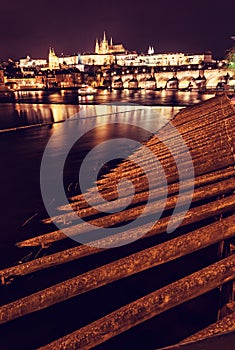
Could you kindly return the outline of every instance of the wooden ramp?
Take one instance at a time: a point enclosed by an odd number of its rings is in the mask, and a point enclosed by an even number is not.
[[[168,196],[164,211],[161,217],[139,241],[138,249],[132,242],[124,252],[115,248],[114,260],[43,289],[37,288],[36,292],[0,306],[0,323],[5,324],[86,293],[97,290],[121,280],[126,281],[131,276],[147,272],[157,266],[173,263],[182,258],[217,245],[219,253],[216,261],[139,298],[58,339],[51,335],[51,343],[42,345],[41,349],[90,349],[102,344],[144,322],[217,288],[221,291],[221,302],[218,306],[218,311],[223,309],[228,302],[233,302],[232,284],[235,279],[235,256],[230,248],[235,235],[235,154],[234,150],[235,120],[235,110],[226,96],[220,96],[181,111],[172,122],[182,136],[191,154],[195,175],[192,203],[175,234],[167,234],[166,231],[179,196],[179,187],[182,191],[181,200],[182,211],[191,196],[191,179],[185,177],[179,186],[179,177],[176,162],[166,143],[179,155],[182,169],[187,173],[189,164],[185,157],[185,150],[180,143],[175,142],[174,135],[166,131],[167,126],[161,130],[161,140],[156,136],[151,137],[146,143],[150,150],[158,157],[164,169],[168,185]],[[54,247],[53,253],[0,271],[2,284],[13,283],[16,278],[25,278],[31,274],[46,273],[49,268],[58,268],[72,262],[87,259],[106,253],[113,244],[122,245],[128,237],[129,233],[124,226],[121,234],[95,240],[95,246],[85,245],[77,245],[61,250],[60,246],[70,239],[60,230],[50,231],[52,220],[46,217],[43,221],[45,234],[34,233],[33,237],[17,243],[17,248],[28,249],[39,246],[46,251],[47,246]],[[82,195],[71,198],[72,205],[78,215],[94,225],[105,227],[127,223],[136,218],[143,211],[148,195],[148,183],[141,167],[136,167],[127,159],[98,182],[99,190],[109,201],[117,197],[117,183],[123,178],[129,178],[135,186],[135,196],[129,208],[117,214],[101,215],[93,208],[89,207]],[[235,331],[235,317],[233,313],[221,319],[221,312],[216,323],[185,342],[190,342],[217,334]],[[58,220],[63,220],[65,229],[76,229],[76,234],[85,234],[82,225],[75,223],[66,205],[59,208]],[[151,203],[148,215],[151,221],[153,214],[161,210],[163,203],[162,183],[160,178],[156,185],[158,199],[157,203]],[[155,171],[147,156],[137,150],[136,154],[150,171]],[[135,233],[137,238],[146,227],[140,225]],[[127,190],[125,196],[130,196]]]

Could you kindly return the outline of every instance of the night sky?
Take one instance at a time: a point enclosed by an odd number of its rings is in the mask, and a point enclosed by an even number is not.
[[[72,54],[76,52],[93,52],[96,37],[101,36],[105,29],[108,37],[113,36],[114,43],[123,43],[127,49],[145,53],[149,45],[154,46],[156,52],[171,52],[202,53],[207,50],[211,50],[216,58],[223,57],[226,49],[232,46],[231,35],[235,35],[235,0],[145,0],[141,1],[123,0],[67,0],[41,0],[37,2],[30,0],[1,0],[0,7],[1,28],[0,33],[0,58],[5,59],[9,57],[18,58],[28,55],[34,58],[47,57],[48,47],[53,46],[57,54]]]

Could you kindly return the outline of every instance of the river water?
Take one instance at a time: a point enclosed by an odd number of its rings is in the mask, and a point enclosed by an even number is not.
[[[1,182],[2,186],[1,195],[1,211],[3,219],[0,224],[1,226],[1,231],[6,233],[0,236],[0,244],[15,241],[23,238],[17,234],[17,229],[30,217],[42,209],[39,181],[40,167],[41,161],[47,142],[56,130],[64,128],[64,123],[59,122],[76,119],[76,128],[83,131],[84,123],[84,117],[86,120],[86,127],[89,122],[89,117],[92,117],[91,125],[96,128],[93,132],[88,135],[79,146],[76,159],[77,163],[81,162],[85,153],[102,142],[111,138],[124,137],[130,137],[142,141],[148,136],[144,130],[134,128],[128,125],[128,120],[134,118],[132,113],[116,115],[115,125],[109,124],[112,118],[114,107],[107,107],[99,105],[81,105],[83,106],[64,104],[13,104],[7,103],[5,104],[0,104],[0,124],[1,130],[0,137],[1,159]],[[156,130],[163,124],[174,116],[180,109],[180,107],[146,107],[146,111],[152,108],[156,111],[156,116],[149,116],[146,112],[141,121],[141,125],[149,130]],[[57,140],[57,144],[54,145],[54,151],[56,155],[60,150],[60,140]],[[36,127],[35,124],[52,123],[54,124]],[[73,173],[72,167],[68,172]],[[15,127],[20,129],[14,130]]]
[[[60,130],[65,130],[66,122],[81,130],[90,123],[94,130],[84,136],[81,141],[76,144],[74,155],[66,169],[64,183],[66,189],[73,188],[76,182],[78,169],[84,157],[92,148],[109,139],[122,137],[134,139],[141,142],[148,138],[152,132],[157,130],[168,121],[185,105],[195,103],[207,98],[196,93],[154,92],[155,97],[142,92],[132,93],[126,92],[110,94],[102,91],[97,97],[85,97],[79,100],[78,96],[73,93],[55,93],[44,96],[40,93],[21,93],[20,103],[0,103],[0,114],[1,186],[0,257],[0,267],[10,266],[23,258],[28,251],[20,251],[13,246],[16,242],[38,234],[37,225],[30,224],[47,215],[43,203],[40,187],[40,167],[43,154],[49,139]],[[133,299],[140,297],[143,292],[134,287],[139,285],[139,277],[130,279],[128,292],[125,286],[119,285],[120,289],[117,296],[114,288],[107,287],[104,294],[109,301],[109,293],[114,293],[110,299],[121,297],[120,305],[110,301],[106,306],[102,295],[98,290],[93,298],[90,292],[87,300],[85,296],[80,298],[75,309],[82,315],[76,323],[74,315],[66,325],[58,320],[64,317],[69,317],[74,307],[70,301],[61,309],[55,307],[52,314],[46,311],[23,319],[3,327],[3,332],[0,337],[1,349],[32,349],[59,337],[109,312]],[[170,316],[171,322],[176,323],[168,340],[167,330],[168,318],[167,314],[160,318],[157,323],[150,323],[139,329],[140,333],[133,345],[139,349],[150,349],[154,346],[166,345],[178,340],[180,330],[182,338],[187,335],[197,326],[203,322],[207,325],[208,320],[215,315],[208,302],[218,295],[212,294],[205,297],[202,305],[207,305],[208,313],[206,319],[200,310],[193,316],[196,320],[191,320],[190,315],[201,304],[197,301],[186,309],[186,313],[181,315],[180,321],[174,313]],[[48,274],[50,282],[44,277],[19,281],[8,289],[3,291],[2,304],[19,297],[34,292],[37,284],[42,288],[60,280],[58,276]],[[143,114],[137,117],[134,112],[123,113],[123,106],[118,107],[108,104],[117,102],[150,105],[153,98],[155,107],[143,107]],[[113,258],[107,255],[105,259],[87,266],[72,265],[73,273],[81,272],[92,267],[109,261]],[[154,327],[159,327],[162,322],[164,339],[154,339]],[[54,155],[60,154],[63,140],[57,137],[53,147]],[[121,349],[131,349],[130,337],[124,335],[121,339]],[[164,278],[150,283],[153,276],[149,275],[147,279],[153,289],[167,282]],[[39,322],[41,328],[33,330],[30,336],[28,327],[33,320]],[[196,269],[195,261],[200,261],[200,257],[192,257],[191,264],[192,270]],[[105,344],[104,348],[120,349],[119,342],[109,346]],[[190,319],[192,324],[191,329],[181,332]],[[104,304],[101,315],[96,309],[97,303]],[[138,128],[130,125],[133,120],[141,124],[142,128]],[[57,174],[52,174],[50,181],[56,181]],[[149,337],[149,344],[140,343]],[[89,313],[84,304],[90,303]],[[15,332],[15,341],[11,336],[12,331]],[[133,338],[134,332],[127,333]],[[63,281],[67,272],[63,271]],[[50,125],[34,126],[46,123]],[[98,159],[94,167],[99,165]],[[157,336],[161,338],[161,330]],[[182,268],[182,262],[177,265]],[[148,112],[154,110],[155,114]],[[37,333],[42,332],[43,336]]]
[[[110,102],[132,102],[147,105],[172,105],[170,106],[182,105],[187,106],[207,99],[213,95],[201,94],[197,92],[188,92],[164,90],[160,91],[142,90],[114,90],[110,92],[106,90],[100,90],[94,95],[87,95],[83,96],[79,95],[77,90],[63,90],[61,91],[21,91],[13,93],[16,102],[20,101],[29,102],[35,101],[37,103],[50,103],[91,104],[98,104]]]

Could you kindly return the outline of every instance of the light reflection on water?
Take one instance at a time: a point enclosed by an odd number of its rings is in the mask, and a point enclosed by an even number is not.
[[[15,98],[16,102],[30,102],[34,101],[37,103],[52,103],[85,104],[97,104],[117,101],[122,102],[135,102],[140,104],[155,105],[160,105],[164,104],[171,105],[188,105],[205,100],[212,96],[212,95],[201,94],[197,92],[168,91],[164,90],[160,91],[140,90],[114,90],[110,92],[106,90],[97,90],[96,95],[78,95],[78,90],[63,90],[59,91],[15,91]]]
[[[43,209],[39,181],[41,159],[47,143],[54,131],[65,126],[64,123],[55,123],[50,126],[47,126],[1,133],[0,135],[1,161],[1,173],[0,177],[2,186],[1,193],[1,214],[5,219],[0,221],[0,231],[6,233],[0,237],[0,243],[19,240],[17,229],[24,221],[36,212]],[[0,125],[1,129],[26,124],[49,121],[72,120],[68,123],[81,129],[86,125],[93,120],[93,124],[95,128],[93,132],[88,134],[86,138],[79,145],[71,164],[68,168],[68,181],[73,181],[75,175],[77,176],[78,167],[86,153],[101,142],[111,138],[122,137],[132,138],[142,140],[146,138],[146,131],[123,124],[134,120],[132,119],[139,118],[143,126],[148,130],[156,130],[167,120],[169,120],[179,111],[180,107],[147,107],[147,111],[153,109],[162,114],[164,118],[161,118],[151,115],[146,111],[137,116],[132,113],[124,113],[110,116],[111,111],[114,113],[124,107],[93,105],[88,106],[68,105],[59,104],[55,105],[39,104],[0,104]],[[61,150],[62,137],[54,145],[54,155],[59,154]],[[108,122],[110,120],[118,123],[99,126]],[[90,116],[97,116],[94,118],[87,118]],[[56,173],[51,175],[56,177]],[[73,120],[74,115],[76,120]]]
[[[78,112],[80,106],[72,105],[46,104],[21,104],[17,103],[15,104],[5,103],[0,105],[0,129],[4,129],[9,128],[46,123],[50,123],[59,122],[67,119]]]
[[[46,123],[57,123],[71,118],[75,116],[86,118],[93,116],[101,118],[102,115],[106,115],[119,111],[121,107],[117,108],[117,107],[106,105],[77,105],[55,104],[21,104],[17,103],[15,104],[5,103],[0,105],[0,130],[31,125]],[[161,107],[152,107],[159,113],[163,114],[167,120],[171,119],[180,108],[178,107]],[[126,106],[127,110],[134,107]],[[104,116],[104,120],[108,117]],[[147,118],[145,122],[149,122]],[[130,116],[128,113],[128,119]]]
[[[197,92],[159,91],[144,91],[146,90],[130,91],[126,90],[122,91],[100,91],[94,96],[78,96],[78,91],[23,91],[15,92],[16,103],[4,103],[0,104],[0,129],[12,128],[17,127],[45,123],[51,123],[66,120],[80,111],[89,107],[89,115],[92,107],[94,114],[98,114],[95,106],[102,104],[115,103],[130,103],[153,106],[185,106],[194,104],[207,99],[212,95],[202,95]]]

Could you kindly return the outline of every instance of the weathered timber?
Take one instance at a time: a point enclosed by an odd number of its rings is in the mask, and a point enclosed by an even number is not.
[[[219,335],[218,335],[204,339],[195,342],[191,342],[182,344],[180,343],[162,348],[154,349],[157,350],[222,350],[220,349],[227,350],[231,350],[231,344],[235,344],[235,332],[229,332]]]
[[[223,318],[219,321],[211,325],[200,331],[180,342],[180,344],[188,343],[189,342],[193,342],[211,337],[217,335],[225,334],[226,333],[231,332],[235,332],[235,312]]]
[[[179,132],[183,137],[187,146],[192,154],[192,158],[199,158],[196,169],[196,175],[202,174],[211,170],[212,171],[229,165],[234,165],[233,153],[230,151],[231,145],[230,139],[232,139],[234,132],[234,118],[228,118],[235,115],[235,111],[228,98],[223,96],[195,106],[189,109],[182,110],[171,123],[178,128]],[[166,177],[172,175],[174,163],[173,158],[168,149],[161,143],[156,135],[146,142],[146,146],[155,153],[158,159],[165,158],[170,165],[170,171],[167,172]],[[102,186],[112,188],[112,183],[116,183],[119,179],[125,177],[130,170],[130,162],[125,161],[112,171],[97,183],[102,191]],[[176,142],[174,132],[172,136],[166,126],[161,133],[161,137],[163,142],[172,138],[171,148],[180,150],[182,143]],[[141,169],[132,170],[132,180],[138,179],[141,174]],[[207,162],[206,166],[201,160],[202,154],[206,150],[202,148],[203,144],[207,149]],[[141,151],[134,152],[138,158],[143,159],[143,164],[148,161]],[[214,151],[215,165],[208,163]],[[72,200],[79,200],[82,196],[74,196]],[[223,159],[221,152],[224,150],[224,155],[227,156],[227,160]],[[222,159],[222,165],[217,161]],[[177,169],[175,169],[177,174]]]
[[[192,155],[193,161],[197,154],[200,154],[200,158],[207,148],[209,157],[212,151],[216,153],[218,158],[222,155],[220,153],[224,148],[231,156],[229,139],[233,137],[234,123],[234,118],[229,119],[229,117],[235,115],[235,111],[230,102],[227,98],[223,96],[214,104],[219,108],[215,111],[215,107],[212,100],[207,104],[203,104],[204,113],[205,117],[199,115],[199,121],[193,118],[187,123],[181,121],[185,116],[185,110],[183,110],[176,116],[172,122],[173,125],[176,126],[182,136]],[[159,157],[162,151],[165,158],[169,158],[168,162],[173,159],[169,151],[158,139],[159,133],[163,142],[171,140],[173,149],[174,149],[175,145],[180,149],[182,146],[175,136],[174,131],[172,134],[167,125],[156,135],[152,137],[146,144],[151,150],[153,152]],[[115,182],[117,178],[121,178],[125,172],[127,162],[125,162],[119,166],[104,179],[100,180],[100,184],[104,183],[105,186],[107,179],[113,178]],[[135,155],[141,158],[143,157],[141,151],[137,150]],[[198,112],[198,105],[192,108],[191,113]],[[211,107],[212,111],[210,115],[208,108],[208,104]],[[195,169],[196,174],[202,170],[199,169]],[[202,148],[204,144],[206,148]],[[181,122],[177,123],[179,119]],[[116,179],[114,178],[115,173]]]
[[[190,209],[186,214],[183,221],[180,225],[180,227],[199,222],[199,221],[234,210],[235,210],[235,193],[225,198],[220,199],[204,205]],[[18,247],[32,246],[36,246],[40,245],[47,244],[65,239],[69,237],[72,238],[73,235],[77,236],[79,233],[84,234],[84,228],[83,224],[80,225],[75,225],[70,227],[66,227],[63,231],[59,230],[33,238],[17,243]],[[141,236],[141,232],[144,232],[145,227],[140,226],[134,230],[127,230],[120,234],[113,235],[103,239],[102,242],[105,243],[104,247],[112,246],[115,241],[120,244],[122,242],[127,242],[130,237],[134,239],[139,239]],[[169,223],[172,218],[173,217],[169,216],[159,220],[157,223],[153,223],[153,226],[143,238],[156,235],[165,232]],[[104,228],[108,226],[106,221],[103,219],[91,220],[90,223],[93,224],[104,224]],[[177,220],[177,216],[175,219]],[[110,223],[114,223],[113,221]]]
[[[51,288],[56,292],[56,296],[53,296],[52,302],[54,303],[57,297],[61,300],[61,298],[64,294],[68,298],[84,293],[90,290],[148,269],[168,262],[196,251],[205,248],[222,240],[230,238],[235,236],[235,215],[216,222],[190,233],[131,255],[74,278],[60,284],[58,288],[59,292],[55,291],[56,286]],[[0,271],[0,275],[2,279],[17,275],[20,276],[24,275],[53,266],[61,264],[89,255],[97,253],[100,250],[87,246],[81,246],[67,250],[13,267]],[[31,312],[42,308],[42,304],[38,303],[36,307],[35,299],[47,301],[47,295],[51,296],[50,289],[43,291],[15,302],[13,308],[17,315],[21,314],[21,307]],[[34,309],[31,309],[31,301],[34,300]]]
[[[116,281],[168,262],[235,236],[235,215],[231,215],[235,208],[234,180],[235,166],[234,144],[235,138],[235,111],[228,98],[222,96],[181,111],[171,122],[178,130],[189,150],[192,158],[195,175],[194,207],[188,211],[180,227],[187,226],[188,233],[95,269],[0,307],[0,323],[4,323],[37,311]],[[235,279],[235,255],[227,258],[141,298],[86,326],[79,330],[44,347],[46,349],[90,349],[135,326],[167,310]],[[90,220],[90,223],[104,227],[127,222],[140,214],[144,207],[143,202],[148,198],[148,182],[142,169],[146,168],[149,174],[157,170],[143,149],[137,149],[130,159],[138,158],[140,166],[134,166],[128,158],[97,182],[99,189],[106,199],[114,200],[117,196],[117,183],[123,178],[130,179],[135,187],[136,194],[132,203],[136,207],[125,210],[121,213]],[[159,132],[144,143],[160,161],[165,173],[168,185],[168,198],[165,210],[174,208],[177,202],[178,189],[184,189],[182,204],[189,199],[192,180],[187,174],[191,162],[185,158],[185,147],[167,124]],[[100,252],[104,246],[107,248],[125,243],[130,237],[138,239],[145,230],[145,224],[132,231],[124,228],[122,233],[95,241],[92,246],[80,246],[0,271],[2,280],[16,276],[21,276]],[[82,225],[66,226],[64,231],[56,231],[18,243],[19,247],[49,244],[68,237],[64,234],[68,228],[68,235],[75,230],[75,234],[85,234],[86,231]],[[73,208],[79,212],[79,216],[88,218],[97,213],[89,207],[82,195],[71,198]],[[171,216],[164,217],[154,224],[143,238],[166,232]],[[163,182],[160,177],[156,180],[157,202],[151,203],[149,215],[160,210],[163,206],[161,186]],[[221,215],[220,220],[194,231],[192,225],[205,219]],[[182,168],[185,178],[179,184],[179,175],[175,160],[175,155]],[[212,203],[202,205],[201,201],[214,198]],[[69,206],[60,206],[59,210],[68,210]],[[70,220],[70,215],[61,215],[61,218]],[[124,199],[128,197],[129,193],[127,188]],[[233,327],[231,319],[227,325]],[[226,325],[221,325],[220,329],[226,329]],[[94,193],[94,187],[87,192]],[[43,222],[51,223],[50,218]],[[221,214],[226,214],[225,219]],[[209,332],[214,332],[210,327]]]
[[[176,306],[201,295],[235,278],[235,256],[231,256],[188,276],[162,288],[147,295],[125,306],[78,330],[45,346],[39,349],[49,350],[54,349],[90,349],[126,331],[131,328],[164,312]]]
[[[235,176],[235,168],[231,166],[224,169],[211,172],[195,177],[194,182],[194,188],[202,186],[208,185],[217,181],[221,181],[230,177]],[[89,208],[89,211],[87,215],[92,215],[96,213],[95,209],[87,206],[87,202],[84,199],[83,194],[78,196],[72,197],[70,199],[71,203],[68,205],[60,206],[59,209],[64,211],[71,210],[71,206],[75,211],[78,207],[80,209],[79,213],[85,217],[87,209]],[[146,199],[149,193],[148,191],[143,191],[136,194],[133,200],[135,204],[136,203],[140,202]],[[179,182],[175,182],[168,185],[168,195],[172,195],[178,193],[179,187]],[[184,180],[181,184],[181,188],[186,191],[192,184],[192,180],[190,179],[188,180]],[[112,190],[105,196],[109,200],[116,198],[117,191]],[[43,220],[44,223],[51,223],[53,218],[48,218]],[[161,197],[163,193],[163,189],[159,188],[158,197]],[[100,204],[99,198],[93,203]],[[84,213],[82,211],[84,207]]]
[[[196,341],[192,342],[184,343],[183,344],[179,343],[174,345],[165,347],[160,349],[155,349],[158,350],[222,350],[220,349],[227,350],[232,350],[231,344],[235,344],[235,332],[227,332],[229,333],[224,333],[220,335],[215,335],[215,336]]]
[[[219,196],[222,194],[226,194],[230,192],[235,189],[235,179],[233,176],[232,178],[224,180],[215,184],[210,184],[206,186],[202,186],[198,188],[196,188],[192,197],[192,202],[194,202],[214,197],[215,196]],[[164,207],[166,211],[174,207],[178,199],[177,195],[168,197],[167,205],[164,205],[164,200],[161,200],[165,190],[161,188],[156,190],[151,190],[155,192],[154,198],[155,204],[150,207],[156,212],[160,210]],[[146,205],[141,205],[141,203],[147,201],[149,194],[147,190],[143,192],[139,193],[132,199],[132,204],[140,204],[137,208],[130,209],[123,212],[123,221],[129,220],[129,215],[132,220],[132,215],[139,215],[142,211]],[[70,226],[74,219],[74,212],[70,213],[65,213],[49,219],[45,222],[50,223],[55,219],[57,223],[60,221],[64,223],[69,222]],[[77,215],[82,218],[88,217],[93,215],[97,213],[96,209],[92,207],[88,207],[90,208],[82,209],[77,211]],[[118,200],[117,203],[113,202],[112,205],[112,209],[118,211],[120,206],[124,206],[129,197],[125,197]],[[100,210],[106,211],[107,205],[110,205],[109,201],[107,204],[100,205]],[[191,198],[191,192],[187,194],[187,190],[184,193],[185,198]],[[121,221],[120,216],[114,215],[112,216],[115,217],[119,220],[118,223]],[[192,182],[190,179],[188,186],[192,186]],[[169,186],[171,190],[175,189],[175,186]],[[110,217],[107,217],[107,220],[110,220]],[[182,191],[182,185],[181,188]],[[168,192],[169,195],[169,189]]]

